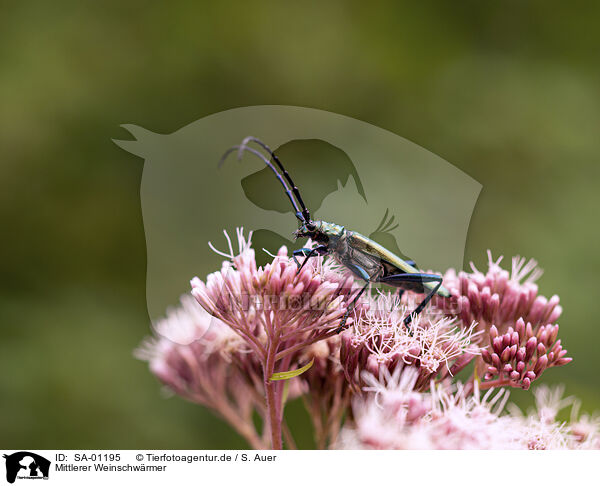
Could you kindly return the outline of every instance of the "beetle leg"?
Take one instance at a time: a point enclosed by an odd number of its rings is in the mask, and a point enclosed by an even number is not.
[[[423,301],[419,304],[415,310],[404,319],[404,323],[410,331],[409,325],[414,317],[420,314],[420,313],[439,289],[442,283],[442,279],[441,275],[420,273],[410,273],[408,274],[400,274],[390,275],[380,278],[378,281],[382,283],[392,284],[405,282],[410,283],[416,283],[437,282],[437,284],[426,296]]]
[[[298,267],[298,274],[311,257],[315,256],[315,254],[324,255],[328,252],[326,245],[321,245],[310,249],[312,248],[303,248],[293,251],[292,255],[294,261]],[[302,264],[297,260],[297,256],[304,256],[305,258]]]
[[[343,317],[337,332],[338,334],[345,329],[345,325],[350,313],[354,308],[358,300],[368,287],[371,283],[371,276],[367,273],[365,269],[355,264],[348,264],[347,267],[357,275],[360,275],[361,278],[366,281],[365,285],[358,293],[348,306],[346,311]]]
[[[417,265],[414,261],[409,259],[410,260],[405,260],[407,264],[418,270],[419,270],[418,266]],[[405,291],[405,289],[401,289],[399,288],[398,294],[398,298],[401,299]]]
[[[419,270],[419,268],[415,261],[409,259],[404,261],[406,262],[406,263],[416,269]],[[405,291],[405,289],[399,289],[398,294],[398,298],[401,299]]]
[[[303,256],[307,259],[311,257],[314,249],[305,248],[301,248],[301,249],[294,250],[292,254],[293,255],[292,257],[298,268],[299,270],[301,266],[301,265],[297,258],[299,256]]]

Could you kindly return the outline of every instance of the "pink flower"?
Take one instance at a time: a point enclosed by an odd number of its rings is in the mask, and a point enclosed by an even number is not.
[[[301,397],[311,418],[318,447],[392,449],[587,449],[600,447],[600,421],[597,416],[579,415],[577,402],[545,387],[535,389],[537,409],[524,414],[509,405],[510,413],[504,411],[509,394],[502,386],[526,389],[547,369],[571,362],[558,337],[559,297],[541,297],[534,282],[541,273],[534,261],[515,257],[510,274],[489,256],[488,272],[447,272],[443,283],[452,291],[452,299],[433,298],[432,304],[414,319],[409,331],[403,321],[421,296],[388,291],[366,292],[357,302],[347,321],[349,327],[340,335],[340,323],[361,287],[347,269],[326,256],[309,259],[300,271],[283,246],[268,265],[258,267],[248,238],[238,229],[236,252],[227,234],[228,252],[216,251],[226,258],[220,270],[207,276],[206,281],[192,279],[192,296],[183,296],[179,307],[167,311],[166,317],[154,324],[153,335],[135,352],[167,388],[186,399],[210,409],[225,420],[255,448],[282,448],[284,437],[288,447],[294,447],[292,434],[284,419],[285,402]],[[454,377],[473,363],[473,375],[463,384]],[[559,410],[572,405],[570,423],[557,420]],[[458,305],[453,314],[447,303]]]
[[[511,415],[520,421],[523,433],[522,440],[523,447],[534,450],[559,449],[600,449],[600,421],[597,416],[582,415],[578,417],[579,402],[572,397],[563,398],[564,387],[560,386],[552,388],[542,385],[534,390],[535,401],[536,407],[524,415],[514,404],[509,406]],[[571,415],[570,422],[561,421],[557,420],[559,412],[567,407],[571,407]]]
[[[226,325],[208,314],[191,296],[183,296],[179,307],[167,310],[167,316],[154,324],[154,337],[148,338],[136,352],[136,356],[149,362],[150,370],[171,390],[186,399],[207,407],[225,420],[256,449],[266,447],[253,425],[252,415],[255,411],[264,417],[265,413],[261,398],[263,393],[260,367],[258,361],[253,358],[243,340]]]
[[[411,308],[404,306],[402,300],[396,294],[381,292],[375,297],[369,298],[361,312],[357,313],[354,325],[342,334],[341,362],[349,381],[359,388],[363,384],[361,371],[365,370],[378,377],[385,370],[392,374],[397,367],[413,367],[418,372],[415,384],[416,390],[425,390],[429,388],[431,380],[441,380],[458,372],[470,362],[478,352],[476,347],[471,345],[474,326],[464,329],[456,326],[454,320],[424,311],[414,318],[410,333],[403,322]]]
[[[352,276],[320,257],[309,260],[299,273],[295,262],[288,257],[286,248],[282,247],[271,263],[262,268],[256,265],[254,251],[250,245],[251,233],[248,239],[244,239],[243,230],[239,229],[237,233],[239,253],[235,255],[231,241],[225,232],[229,247],[229,253],[217,252],[231,260],[224,262],[221,271],[208,275],[206,284],[196,277],[192,281],[192,294],[207,312],[219,319],[241,338],[260,364],[262,370],[273,448],[281,448],[281,431],[283,382],[270,380],[274,374],[302,367],[305,363],[301,361],[302,353],[308,346],[336,335],[339,331],[342,319],[360,287],[355,284]]]
[[[519,420],[509,416],[500,416],[507,398],[503,390],[494,395],[489,392],[481,399],[476,387],[474,396],[465,394],[461,386],[453,392],[447,388],[433,386],[430,392],[417,392],[415,388],[418,378],[418,371],[410,367],[378,380],[371,375],[365,375],[365,381],[370,385],[364,389],[368,394],[356,400],[353,408],[355,421],[345,426],[337,446],[346,449],[508,449],[521,448]]]
[[[485,382],[481,384],[482,388],[505,386],[528,388],[547,368],[564,365],[571,361],[557,338],[559,327],[555,322],[563,312],[557,294],[549,299],[539,295],[535,282],[542,274],[535,260],[527,260],[518,256],[513,258],[511,273],[499,267],[502,257],[495,261],[488,250],[488,270],[485,275],[472,264],[472,273],[448,271],[444,278],[444,283],[450,290],[457,305],[459,315],[464,326],[476,323],[479,334],[484,340],[484,347],[489,341],[489,349],[482,349],[480,358],[475,361],[475,375],[483,377]]]
[[[521,317],[516,321],[516,329],[509,327],[504,335],[499,336],[496,327],[492,326],[489,332],[490,350],[485,349],[481,350],[481,358],[488,365],[483,378],[489,382],[482,384],[482,387],[501,386],[506,385],[528,389],[533,381],[538,378],[547,368],[565,365],[573,359],[565,356],[567,351],[562,349],[561,341],[557,339],[559,326],[550,324],[537,326],[535,334],[530,322],[526,325]]]
[[[471,263],[472,273],[448,271],[444,277],[444,284],[456,298],[460,318],[467,327],[475,320],[480,326],[488,328],[493,325],[502,332],[509,326],[515,326],[517,319],[522,318],[533,326],[552,324],[559,318],[562,312],[558,295],[548,298],[538,295],[538,287],[534,282],[544,273],[537,266],[537,262],[516,256],[512,260],[512,269],[510,273],[500,267],[501,257],[495,262],[488,250],[488,270],[485,274],[481,272]]]
[[[597,413],[592,415],[584,414],[578,417],[577,411],[575,411],[574,417],[571,418],[570,427],[570,432],[573,439],[578,448],[585,449],[600,449],[600,417]],[[573,408],[577,410],[579,406],[579,402],[576,402]]]
[[[515,407],[509,405],[510,413],[504,412],[510,394],[505,390],[496,391],[490,390],[482,396],[476,383],[472,393],[465,393],[466,388],[459,383],[452,387],[434,386],[427,392],[416,392],[417,371],[410,367],[392,374],[386,373],[378,379],[367,373],[364,378],[367,385],[362,396],[356,398],[353,407],[353,420],[346,424],[335,447],[346,449],[590,449],[599,447],[600,420],[596,417],[583,416],[577,419],[577,409],[572,414],[571,423],[557,421],[558,411],[577,402],[570,398],[562,399],[562,388],[553,390],[542,386],[535,391],[536,408],[525,415]]]
[[[224,254],[232,261],[224,261],[221,271],[208,275],[206,283],[196,277],[191,281],[193,295],[208,312],[225,323],[246,342],[248,346],[264,361],[269,353],[277,364],[284,358],[296,357],[299,351],[313,343],[335,335],[339,330],[339,325],[348,305],[359,289],[350,275],[343,275],[330,262],[323,262],[321,257],[313,258],[298,274],[298,266],[288,257],[286,248],[282,247],[271,263],[257,269],[253,250],[250,246],[250,237],[245,241],[242,231],[238,229],[239,254],[235,256],[228,236],[230,254]]]

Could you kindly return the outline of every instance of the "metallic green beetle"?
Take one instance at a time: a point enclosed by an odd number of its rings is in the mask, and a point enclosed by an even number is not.
[[[398,288],[402,291],[407,290],[426,295],[423,301],[403,321],[409,330],[412,319],[422,311],[435,294],[448,298],[451,294],[442,284],[442,277],[436,274],[422,273],[412,261],[403,259],[368,237],[337,224],[323,221],[313,221],[297,187],[279,159],[267,145],[258,139],[250,136],[245,138],[240,145],[235,146],[226,151],[221,160],[221,164],[231,152],[237,151],[239,158],[245,150],[257,156],[272,170],[283,187],[299,221],[299,228],[294,234],[296,238],[308,238],[317,244],[312,248],[302,248],[293,252],[293,257],[300,270],[311,257],[318,255],[331,255],[341,264],[348,268],[355,276],[365,281],[365,285],[349,305],[340,326],[341,331],[344,327],[348,316],[358,300],[371,283],[381,283]],[[281,175],[264,153],[247,145],[255,143],[267,152],[281,171]],[[304,256],[306,260],[300,265],[297,256]]]

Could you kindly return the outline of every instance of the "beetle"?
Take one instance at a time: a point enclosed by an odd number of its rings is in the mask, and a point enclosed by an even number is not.
[[[273,172],[283,187],[299,221],[299,229],[293,233],[296,238],[308,238],[317,244],[312,248],[301,248],[293,252],[293,258],[298,266],[298,273],[311,257],[330,255],[351,271],[353,275],[366,282],[349,305],[340,325],[340,331],[344,329],[349,314],[360,297],[372,283],[380,283],[398,288],[402,292],[407,290],[426,295],[413,312],[407,315],[403,321],[410,332],[410,324],[415,316],[419,315],[435,294],[445,298],[450,297],[450,293],[442,284],[442,276],[434,274],[421,272],[412,260],[405,260],[373,240],[355,231],[350,230],[341,225],[324,221],[311,219],[310,213],[303,200],[299,190],[278,157],[266,144],[256,137],[250,136],[244,139],[240,145],[233,146],[225,152],[219,163],[220,166],[231,152],[237,151],[239,160],[245,150],[260,158]],[[279,169],[281,173],[261,151],[248,145],[252,143],[266,151]],[[305,259],[302,264],[297,260],[300,255]],[[379,226],[384,225],[387,213]]]

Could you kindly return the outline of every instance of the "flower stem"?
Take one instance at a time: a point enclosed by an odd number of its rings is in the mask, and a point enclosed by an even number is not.
[[[283,420],[282,423],[283,435],[287,444],[288,448],[291,449],[296,450],[297,446],[295,442],[292,434],[290,429],[285,420]]]
[[[503,386],[508,386],[516,388],[522,388],[517,384],[508,379],[504,379],[500,378],[495,380],[479,383],[479,390],[486,390],[492,388]]]
[[[269,347],[266,361],[263,368],[264,376],[264,382],[266,394],[267,416],[271,433],[271,444],[273,449],[278,450],[282,450],[281,417],[279,403],[280,399],[277,395],[276,390],[279,383],[268,380],[274,372],[275,356],[277,347],[272,344]]]
[[[252,448],[258,450],[265,449],[265,446],[257,434],[253,426],[243,420],[233,412],[231,410],[220,408],[219,411],[222,415],[229,423],[248,443]]]

